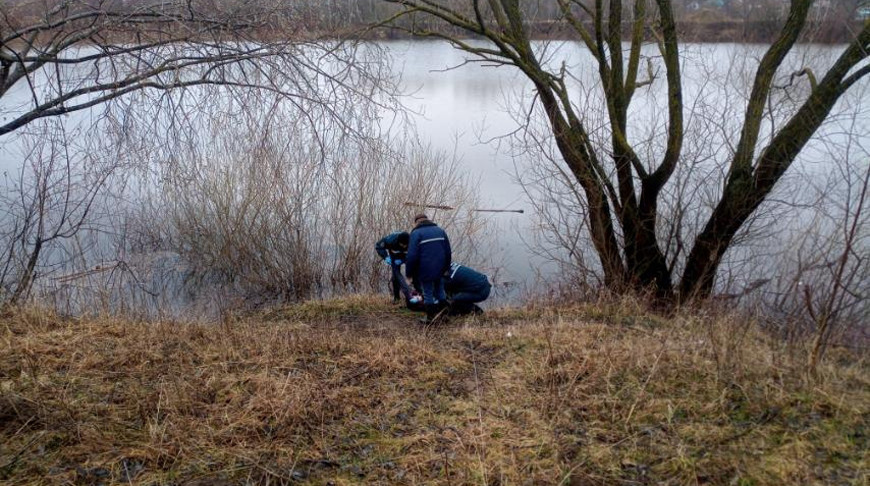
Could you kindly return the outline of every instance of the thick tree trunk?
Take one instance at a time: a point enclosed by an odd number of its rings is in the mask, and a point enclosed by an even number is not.
[[[729,183],[719,204],[715,209],[704,229],[698,236],[689,255],[680,285],[679,299],[684,302],[709,297],[712,291],[717,270],[736,233],[763,199],[767,192],[763,195],[753,190],[751,182],[743,180]]]
[[[624,287],[626,280],[626,273],[613,225],[611,208],[602,185],[592,167],[591,155],[587,153],[583,140],[579,133],[565,121],[561,114],[557,100],[546,86],[538,85],[538,91],[552,128],[557,145],[566,163],[583,189],[588,203],[588,220],[591,237],[603,269],[605,284],[608,288],[620,290]]]
[[[613,225],[611,208],[603,189],[590,169],[588,161],[583,158],[578,148],[581,143],[572,135],[569,128],[567,133],[556,134],[556,141],[565,160],[583,189],[588,203],[588,222],[593,244],[601,262],[607,287],[616,290],[621,290],[626,282],[626,271],[620,252]]]
[[[721,199],[704,229],[698,236],[688,258],[680,286],[679,298],[682,302],[710,297],[718,268],[735,235],[757,208],[765,199],[811,137],[818,129],[842,94],[853,84],[870,71],[870,67],[865,66],[850,75],[851,69],[868,56],[867,52],[870,41],[870,19],[864,28],[853,43],[845,50],[820,83],[814,86],[809,98],[779,132],[762,152],[755,164],[754,170],[745,163],[738,164],[730,176]]]
[[[641,180],[641,196],[637,207],[636,236],[635,247],[637,252],[634,267],[631,272],[636,282],[645,291],[653,289],[656,297],[659,301],[672,302],[674,296],[671,272],[664,254],[659,244],[656,230],[658,213],[658,199],[662,189],[668,181],[673,173],[680,157],[684,133],[683,124],[683,107],[679,48],[675,21],[669,0],[658,0],[662,39],[660,48],[666,68],[666,76],[668,88],[668,130],[667,149],[660,165],[650,174],[645,174],[639,169]],[[632,79],[629,83],[633,86],[636,80]],[[625,112],[629,109],[626,103]]]
[[[659,245],[656,233],[657,213],[657,197],[652,197],[647,193],[643,193],[641,199],[639,209],[639,230],[637,236],[637,250],[638,254],[635,268],[633,274],[644,290],[654,289],[656,298],[662,301],[670,301],[674,298],[672,277],[666,258]]]

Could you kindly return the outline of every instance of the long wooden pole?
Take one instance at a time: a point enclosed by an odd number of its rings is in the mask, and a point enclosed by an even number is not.
[[[404,205],[407,206],[436,209],[447,210],[454,210],[455,208],[450,206],[442,205],[434,205],[419,203],[409,202],[405,202]],[[505,213],[513,213],[524,214],[524,209],[479,209],[471,209],[471,211],[480,212]]]
[[[515,209],[517,210],[511,209],[472,209],[472,211],[481,212],[504,213],[514,213],[523,214],[525,210],[521,209]]]
[[[453,210],[456,209],[450,206],[442,205],[433,205],[417,203],[409,202],[405,202],[404,205],[407,206],[419,207],[426,208],[446,210]]]

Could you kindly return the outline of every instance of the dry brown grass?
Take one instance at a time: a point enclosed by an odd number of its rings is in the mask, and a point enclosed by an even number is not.
[[[870,393],[866,362],[854,356],[830,355],[823,371],[824,380],[811,383],[803,379],[804,355],[781,347],[747,323],[725,317],[651,318],[632,305],[586,306],[573,309],[493,312],[482,320],[458,320],[434,330],[421,330],[411,314],[393,308],[382,298],[357,297],[291,307],[216,324],[144,323],[107,320],[65,320],[34,311],[0,319],[0,480],[8,484],[288,484],[420,484],[867,484]]]

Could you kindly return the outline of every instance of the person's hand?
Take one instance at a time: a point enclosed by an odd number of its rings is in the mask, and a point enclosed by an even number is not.
[[[390,256],[387,256],[384,260],[385,264],[390,265],[392,264],[392,260]]]

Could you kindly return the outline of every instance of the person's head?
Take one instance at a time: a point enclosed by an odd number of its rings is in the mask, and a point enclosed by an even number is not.
[[[398,236],[396,241],[397,241],[398,246],[403,249],[407,249],[409,245],[410,236],[409,233],[405,232],[401,232]]]
[[[415,226],[424,221],[429,219],[427,215],[423,213],[418,213],[418,214],[414,216],[414,224]]]

